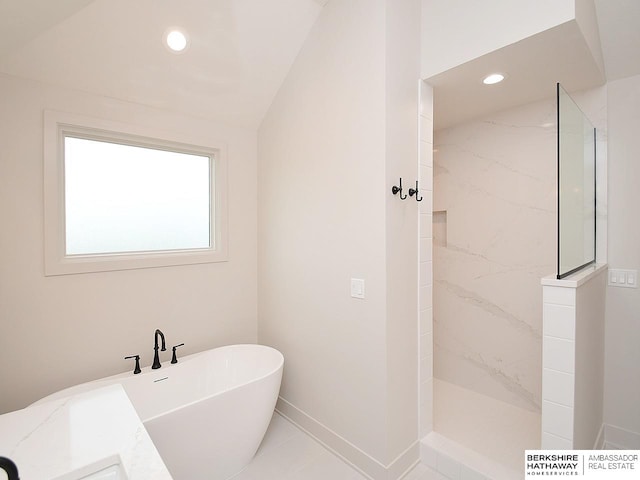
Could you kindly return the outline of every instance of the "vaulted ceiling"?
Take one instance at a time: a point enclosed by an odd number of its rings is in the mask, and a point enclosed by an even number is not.
[[[329,0],[0,0],[0,72],[11,75],[64,86],[100,95],[188,113],[233,124],[257,128],[321,10]],[[640,0],[594,0],[607,81],[640,74]],[[436,126],[444,120],[451,124],[467,116],[498,108],[497,97],[488,100],[471,113],[472,103],[482,100],[481,96],[469,90],[464,77],[477,74],[479,63],[464,65],[458,72],[446,72],[435,81],[436,91]],[[523,81],[522,85],[512,86],[510,103],[532,101],[537,94],[529,88],[539,87],[541,71],[516,50],[505,49],[503,58],[487,56],[488,61],[505,61],[519,68]],[[191,40],[190,48],[180,55],[169,52],[162,43],[163,32],[174,25],[185,29]],[[539,65],[556,74],[564,69],[569,73],[572,67],[561,61],[554,65],[544,54],[546,47],[538,48]],[[559,29],[549,48],[558,49],[566,33]],[[588,87],[588,83],[576,78],[575,88]]]
[[[256,128],[267,110],[326,0],[0,0],[0,72],[148,105],[180,111],[232,124]],[[190,47],[182,54],[171,53],[163,44],[163,34],[168,28],[178,26],[185,30],[190,38]]]

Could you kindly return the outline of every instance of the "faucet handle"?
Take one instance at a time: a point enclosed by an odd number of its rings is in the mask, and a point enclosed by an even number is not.
[[[177,357],[176,354],[176,349],[179,347],[184,346],[184,343],[182,343],[172,347],[172,358],[171,363],[173,364],[178,363]]]
[[[123,358],[126,359],[130,359],[135,358],[135,363],[134,374],[138,374],[141,373],[141,370],[139,362],[140,358],[140,356],[138,355],[130,355],[132,356],[127,356]]]
[[[18,469],[14,462],[10,458],[0,456],[0,470],[2,470],[7,474],[2,476],[5,477],[9,480],[19,480],[19,476]]]

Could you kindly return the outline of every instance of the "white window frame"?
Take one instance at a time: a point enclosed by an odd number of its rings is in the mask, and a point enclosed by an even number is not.
[[[185,132],[169,132],[155,128],[88,117],[74,114],[52,111],[44,111],[44,244],[45,276],[98,272],[218,262],[228,261],[227,230],[228,226],[227,209],[227,161],[226,146],[221,143],[213,143],[201,135]],[[211,247],[197,249],[86,255],[66,255],[65,236],[64,139],[66,135],[138,146],[163,149],[211,157],[211,177],[212,195],[210,209]]]

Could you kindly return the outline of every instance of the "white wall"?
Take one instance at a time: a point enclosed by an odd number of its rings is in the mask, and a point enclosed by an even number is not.
[[[257,337],[256,148],[256,131],[228,128],[202,119],[0,75],[0,160],[0,350],[1,378],[0,413],[20,408],[43,396],[64,387],[133,368],[133,364],[123,359],[125,355],[140,354],[142,366],[151,364],[153,352],[153,332],[157,328],[163,329],[169,345],[185,342],[182,355],[229,343],[255,342]],[[44,277],[43,256],[43,109],[51,109],[148,126],[163,131],[193,131],[225,143],[229,153],[229,261],[222,263],[50,277]],[[170,361],[170,351],[162,355],[163,360]]]
[[[390,193],[399,176],[414,182],[417,174],[418,63],[419,1],[333,0],[326,5],[259,129],[259,340],[283,351],[286,364],[279,408],[374,478],[386,478],[407,466],[406,460],[417,459],[417,342],[417,202],[401,201]],[[366,299],[350,298],[350,278],[364,278]]]
[[[483,0],[481,6],[470,6],[469,0],[423,0],[422,58],[429,61],[422,64],[422,78],[427,78],[543,31],[575,18],[575,0],[540,0],[533,2],[526,0]],[[579,2],[593,2],[590,0],[576,0]]]
[[[610,268],[640,269],[640,223],[638,219],[638,207],[640,203],[640,191],[637,184],[640,178],[640,144],[637,139],[640,126],[640,75],[608,83],[609,198],[608,261]],[[640,340],[640,290],[634,289],[608,287],[607,294],[605,339],[605,423],[635,433],[636,443],[627,448],[640,448],[640,408],[640,351],[638,347]]]
[[[411,197],[403,201],[390,193],[390,186],[395,185],[399,176],[404,177],[407,189],[418,180],[418,155],[419,131],[420,20],[421,4],[419,0],[386,0],[386,70],[385,74],[386,118],[385,148],[386,152],[386,187],[381,189],[386,195],[386,285],[387,304],[386,333],[387,378],[386,393],[388,400],[386,421],[388,430],[387,451],[387,463],[393,462],[413,445],[416,460],[419,421],[418,414],[419,363],[418,298],[418,227],[420,204]]]
[[[596,8],[593,0],[575,0],[575,18],[586,43],[599,70],[604,74],[605,68],[601,45]]]
[[[281,396],[377,459],[384,457],[384,424],[377,420],[384,418],[385,362],[385,299],[385,184],[384,51],[384,1],[331,2],[325,7],[259,129],[258,195],[259,207],[259,342],[272,345],[284,352],[286,365]],[[366,300],[350,298],[350,277],[365,279]]]
[[[575,392],[573,444],[573,449],[592,449],[596,443],[603,421],[604,367],[604,333],[607,274],[603,272],[576,290],[575,354]]]

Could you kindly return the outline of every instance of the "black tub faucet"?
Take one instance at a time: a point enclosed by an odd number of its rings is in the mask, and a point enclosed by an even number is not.
[[[8,480],[20,480],[19,477],[18,470],[15,464],[8,458],[4,457],[0,457],[0,468],[6,472]]]
[[[154,359],[152,369],[160,369],[161,365],[158,352],[159,347],[158,342],[158,334],[161,338],[161,351],[166,351],[165,340],[164,334],[157,328],[155,332],[154,355]]]

